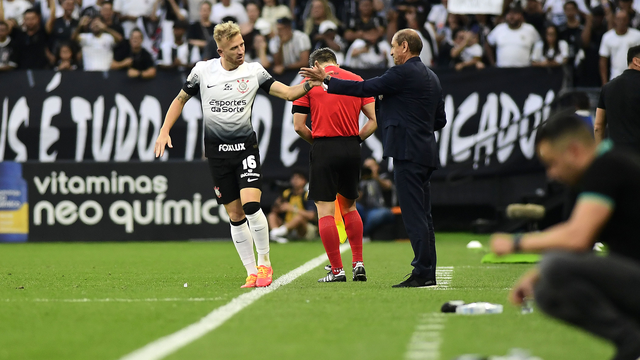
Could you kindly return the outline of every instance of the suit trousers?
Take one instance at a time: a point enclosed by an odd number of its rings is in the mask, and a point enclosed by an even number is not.
[[[435,280],[436,256],[435,237],[431,212],[430,187],[430,178],[435,168],[407,160],[394,160],[394,173],[397,190],[397,196],[402,212],[402,218],[414,252],[414,258],[411,264],[414,268],[412,274],[417,277],[427,280]]]
[[[540,309],[551,316],[583,329],[595,335],[612,341],[619,349],[615,360],[637,359],[640,354],[640,285],[640,263],[634,260],[616,255],[598,256],[592,253],[553,252],[545,256],[540,265],[540,277],[534,289],[535,300]]]

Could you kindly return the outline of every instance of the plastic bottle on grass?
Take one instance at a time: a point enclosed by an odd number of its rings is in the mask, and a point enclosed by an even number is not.
[[[484,302],[474,302],[476,303],[471,303],[459,306],[456,307],[456,313],[465,315],[488,314],[495,314],[503,312],[503,305],[499,304],[495,304]]]

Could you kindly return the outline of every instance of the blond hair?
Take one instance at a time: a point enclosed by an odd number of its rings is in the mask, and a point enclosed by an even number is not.
[[[313,1],[318,1],[322,3],[324,10],[325,16],[325,20],[329,20],[333,22],[336,26],[340,26],[340,21],[336,17],[331,8],[327,0],[312,0],[309,5],[311,9]],[[311,16],[310,10],[309,9],[309,13],[304,25],[304,32],[309,36],[313,30],[314,26],[314,20]]]
[[[221,42],[223,39],[227,41],[241,33],[238,25],[231,21],[227,21],[229,22],[219,24],[215,26],[214,31],[214,39],[219,48]]]

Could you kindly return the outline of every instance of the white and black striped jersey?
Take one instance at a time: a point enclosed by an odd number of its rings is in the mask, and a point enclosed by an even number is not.
[[[183,89],[187,94],[192,95],[200,94],[205,125],[205,143],[207,156],[215,156],[219,144],[232,144],[244,142],[255,135],[251,121],[252,108],[258,89],[261,88],[268,93],[271,86],[275,81],[260,63],[244,63],[234,70],[228,71],[223,68],[220,59],[211,60],[198,62],[189,75]],[[216,147],[215,152],[212,145]]]

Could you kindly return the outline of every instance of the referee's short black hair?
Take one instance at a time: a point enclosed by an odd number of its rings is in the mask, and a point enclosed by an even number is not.
[[[537,130],[535,142],[536,147],[539,146],[542,141],[547,141],[554,144],[556,141],[565,139],[569,137],[589,144],[594,143],[594,140],[591,128],[586,123],[586,122],[575,115],[572,110],[565,110],[552,117]]]
[[[627,59],[628,65],[630,65],[633,61],[633,59],[637,57],[640,58],[640,45],[637,45],[632,47],[628,50]]]
[[[337,64],[337,59],[335,53],[329,47],[326,47],[315,50],[310,56],[309,59],[309,66],[312,68],[317,60],[319,64],[328,63]]]

